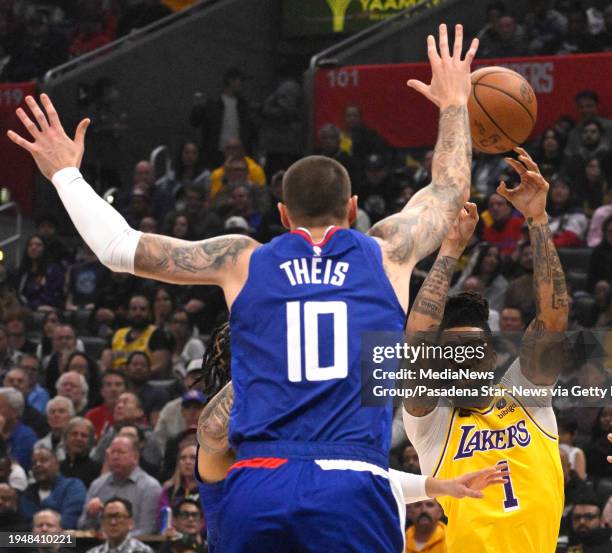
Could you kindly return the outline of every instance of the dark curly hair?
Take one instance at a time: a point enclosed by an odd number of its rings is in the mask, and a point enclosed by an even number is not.
[[[230,332],[229,323],[226,322],[214,329],[211,335],[209,346],[206,351],[203,358],[201,373],[197,378],[192,387],[199,389],[210,399],[225,386],[231,379],[231,363],[230,340]]]
[[[482,295],[472,292],[462,292],[448,298],[446,303],[444,315],[439,328],[440,331],[454,327],[467,326],[482,328],[488,336],[491,336],[491,331],[488,323],[489,311],[488,301]]]

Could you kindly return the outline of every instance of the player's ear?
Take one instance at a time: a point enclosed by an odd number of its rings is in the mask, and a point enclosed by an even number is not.
[[[348,214],[348,219],[349,225],[352,225],[355,221],[357,217],[357,209],[358,209],[357,205],[358,197],[355,195],[349,199]]]
[[[289,218],[288,215],[286,207],[282,202],[278,202],[277,205],[278,210],[279,210],[281,222],[284,228],[291,230],[291,223]]]

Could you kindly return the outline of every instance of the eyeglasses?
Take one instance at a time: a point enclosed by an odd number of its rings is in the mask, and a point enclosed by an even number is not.
[[[101,517],[102,520],[106,522],[110,522],[114,521],[117,522],[126,519],[130,518],[130,516],[128,515],[115,513],[111,513],[109,514],[103,514]]]
[[[180,518],[184,518],[199,519],[200,517],[201,516],[199,512],[187,511],[179,511],[176,515]]]
[[[574,521],[578,521],[582,519],[584,519],[587,521],[592,521],[600,517],[598,516],[600,515],[593,513],[576,513],[572,515],[572,520]]]

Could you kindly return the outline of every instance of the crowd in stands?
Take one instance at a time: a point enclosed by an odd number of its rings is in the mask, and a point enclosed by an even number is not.
[[[205,527],[194,474],[197,417],[209,398],[193,387],[212,330],[228,318],[222,294],[213,286],[170,286],[107,270],[85,245],[60,235],[54,217],[40,217],[35,234],[28,238],[18,271],[0,269],[0,531],[23,529],[42,533],[77,528],[103,532],[111,549],[123,544],[122,553],[150,550],[136,537],[160,532],[160,512],[168,506],[174,514],[161,552],[205,551]],[[301,84],[287,76],[263,103],[257,118],[253,118],[242,92],[243,73],[230,67],[225,75],[222,96],[208,101],[196,97],[188,119],[199,139],[185,139],[167,173],[159,176],[146,158],[133,165],[132,181],[115,193],[113,203],[134,228],[191,240],[238,232],[266,242],[284,231],[275,204],[282,199],[282,171],[303,154],[316,153],[337,159],[349,172],[360,206],[355,229],[365,232],[380,219],[401,209],[412,195],[431,181],[433,150],[398,151],[390,147],[376,131],[363,123],[361,105],[346,105],[341,127],[328,123],[317,130],[315,149],[309,152],[302,145],[304,111]],[[551,228],[566,274],[572,302],[570,324],[580,344],[592,343],[561,375],[562,386],[612,383],[612,121],[601,115],[598,95],[586,88],[574,98],[581,117],[577,121],[560,113],[557,122],[526,146],[550,184],[548,210]],[[500,157],[474,152],[471,199],[479,205],[480,222],[453,279],[453,291],[472,290],[488,299],[492,331],[523,332],[536,312],[532,288],[533,253],[522,217],[495,190],[500,181],[515,183],[518,177]],[[584,553],[609,552],[612,523],[612,469],[606,462],[612,407],[582,402],[579,408],[560,399],[554,403],[558,414],[566,503],[558,551],[582,545]],[[534,10],[519,27],[499,3],[491,4],[487,26],[481,31],[483,54],[504,55],[609,50],[612,8],[609,2],[597,2],[579,13],[565,2],[533,2]],[[111,38],[139,18],[118,15],[112,2],[24,3],[3,1],[5,24],[2,44],[11,47],[10,35],[31,41],[33,27],[44,28],[48,40],[67,41],[68,29],[83,29],[81,4],[88,4]],[[434,500],[409,506],[407,551],[417,551],[417,544],[443,542],[442,510]],[[391,465],[413,473],[420,471],[415,449],[406,442],[400,419],[395,426]],[[434,258],[425,259],[416,268],[411,289],[413,299]],[[4,74],[10,79],[28,64],[9,61]],[[28,31],[11,35],[22,24]]]
[[[50,69],[107,44],[137,29],[144,27],[193,3],[197,0],[3,0],[0,4],[0,80],[6,82],[21,82],[41,78]]]

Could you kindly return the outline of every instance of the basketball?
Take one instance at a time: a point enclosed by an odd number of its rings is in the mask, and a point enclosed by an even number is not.
[[[494,154],[506,152],[522,144],[530,135],[535,125],[537,114],[537,100],[534,92],[527,80],[518,73],[504,67],[494,66],[475,70],[471,76],[472,88],[468,104],[471,132],[474,147],[482,152]]]

